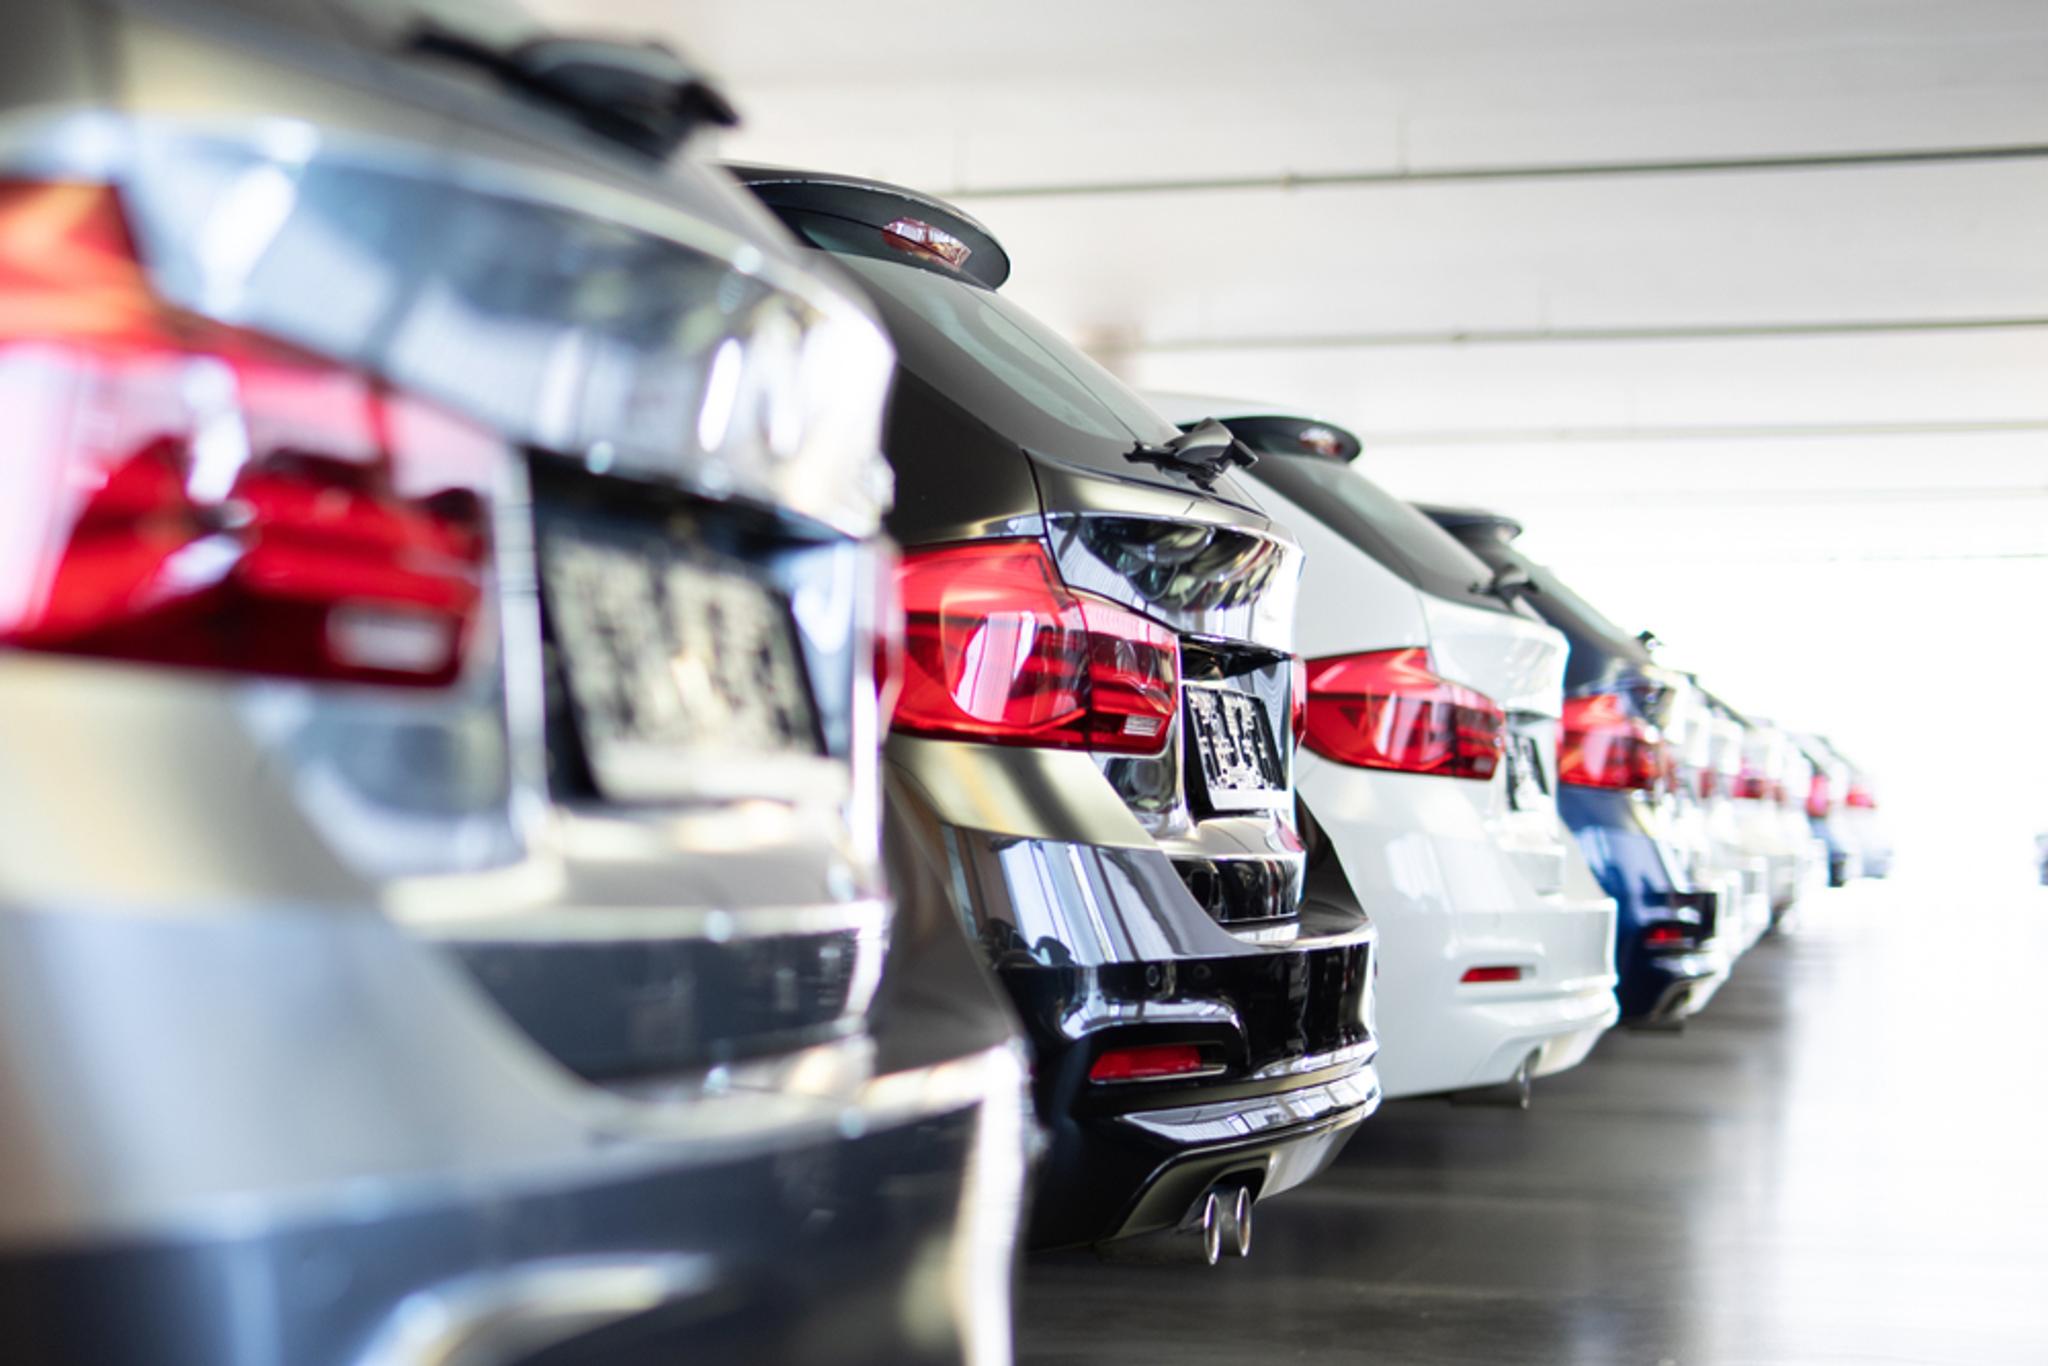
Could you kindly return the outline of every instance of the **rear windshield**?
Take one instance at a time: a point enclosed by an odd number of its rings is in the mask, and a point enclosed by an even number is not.
[[[1100,365],[1004,296],[939,268],[915,264],[877,246],[880,234],[871,227],[828,215],[784,211],[785,220],[815,246],[834,252],[834,261],[867,290],[897,347],[900,365],[1020,449],[1084,464],[1121,477],[1200,492],[1185,474],[1128,458],[1137,444],[1162,445],[1179,435],[1178,429]],[[1215,493],[1243,501],[1224,479]]]
[[[1636,665],[1649,666],[1654,662],[1646,646],[1587,602],[1542,565],[1535,563],[1511,544],[1496,538],[1489,529],[1474,533],[1481,539],[1469,543],[1482,558],[1495,566],[1516,568],[1527,574],[1537,591],[1527,600],[1547,622],[1564,632],[1573,643],[1568,670],[1568,684],[1590,671],[1580,662],[1589,650]]]
[[[1512,613],[1510,604],[1486,591],[1494,572],[1473,552],[1413,506],[1378,487],[1348,463],[1292,455],[1264,455],[1250,472],[1253,479],[1273,489],[1414,586],[1459,603]]]

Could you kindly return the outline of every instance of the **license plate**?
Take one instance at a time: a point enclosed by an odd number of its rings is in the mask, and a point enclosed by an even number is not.
[[[1535,738],[1510,731],[1505,740],[1503,757],[1507,770],[1507,795],[1511,809],[1522,810],[1540,807],[1549,797],[1550,790],[1542,768],[1541,753]]]
[[[1215,688],[1191,687],[1186,690],[1186,715],[1209,806],[1218,810],[1266,809],[1285,799],[1285,775],[1263,705],[1249,695]]]
[[[739,565],[683,548],[658,534],[572,524],[547,531],[540,544],[546,611],[586,759],[601,794],[617,800],[647,800],[686,794],[701,786],[692,770],[723,756],[818,754],[818,730],[788,607],[776,590]]]

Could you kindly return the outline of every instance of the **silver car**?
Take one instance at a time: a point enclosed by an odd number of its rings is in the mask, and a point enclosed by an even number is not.
[[[0,65],[0,398],[8,415],[0,514],[0,1360],[114,1366],[339,1366],[700,1359],[858,1362],[1001,1361],[1026,1137],[1022,1070],[1011,1022],[942,908],[892,909],[881,874],[875,652],[889,478],[876,444],[892,351],[865,307],[823,280],[722,174],[675,155],[694,126],[731,117],[722,100],[665,51],[555,38],[496,8],[272,0],[97,5],[15,4]]]

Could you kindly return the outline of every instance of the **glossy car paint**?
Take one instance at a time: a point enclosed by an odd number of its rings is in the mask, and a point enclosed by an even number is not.
[[[1511,802],[1506,764],[1486,782],[1350,766],[1302,749],[1297,758],[1301,802],[1380,930],[1380,1076],[1389,1098],[1480,1088],[1508,1082],[1527,1063],[1538,1077],[1580,1062],[1616,1017],[1613,963],[1614,908],[1556,815],[1555,746],[1567,642],[1557,631],[1495,599],[1458,602],[1423,589],[1284,491],[1322,500],[1324,480],[1365,480],[1358,467],[1306,452],[1288,436],[1309,419],[1269,416],[1267,410],[1189,396],[1159,395],[1153,401],[1169,416],[1188,424],[1213,415],[1232,426],[1262,457],[1247,475],[1267,511],[1294,533],[1308,556],[1297,622],[1299,651],[1308,659],[1417,646],[1428,647],[1437,673],[1485,694],[1508,712],[1510,728],[1533,745],[1539,775]],[[1417,515],[1405,534],[1443,539],[1443,554],[1469,559],[1442,531]],[[1505,967],[1522,973],[1515,981],[1462,981],[1468,970]],[[1472,559],[1469,577],[1483,583],[1488,571]]]
[[[1692,853],[1682,845],[1684,820],[1666,786],[1655,790],[1613,790],[1560,783],[1558,812],[1575,835],[1598,881],[1617,906],[1615,966],[1622,1022],[1668,1026],[1701,1009],[1726,979],[1736,952],[1737,934],[1720,914],[1722,888],[1691,880]],[[1525,600],[1568,638],[1565,696],[1612,693],[1626,713],[1659,730],[1673,721],[1680,677],[1655,664],[1646,648],[1583,603],[1550,572],[1512,546],[1520,525],[1494,514],[1424,506],[1423,510],[1496,570],[1526,575],[1532,587]],[[1651,951],[1643,941],[1652,924],[1690,917],[1712,929],[1683,952]]]
[[[1030,1229],[1037,1245],[1093,1243],[1172,1229],[1211,1186],[1248,1186],[1262,1199],[1313,1176],[1380,1100],[1372,1016],[1374,931],[1334,863],[1311,860],[1295,830],[1291,789],[1261,808],[1226,814],[1204,807],[1182,773],[1192,759],[1184,705],[1156,759],[896,734],[887,745],[892,809],[914,835],[914,865],[947,893],[1017,1006],[1033,1047],[1037,1109],[1051,1136]],[[991,293],[1008,268],[989,230],[927,196],[850,177],[740,167],[742,179],[869,290],[897,342],[900,369],[885,442],[899,493],[888,527],[911,556],[926,546],[1025,536],[1043,542],[1067,586],[1132,607],[1177,633],[1186,673],[1215,660],[1257,701],[1274,736],[1288,735],[1288,669],[1301,550],[1259,507],[1252,490],[1226,472],[1208,483],[1133,453],[1178,433],[1087,358]],[[1105,1049],[1160,1042],[1195,1042],[1220,1064],[1212,1075],[1116,1084],[1091,1082],[1088,1070]],[[971,242],[979,277],[911,261],[884,243],[881,228],[905,215]],[[1022,367],[1030,389],[997,366]]]
[[[983,987],[952,920],[914,899],[889,936],[870,641],[887,476],[874,450],[888,346],[866,310],[815,274],[727,181],[700,166],[654,167],[472,72],[413,59],[369,10],[306,4],[50,5],[10,10],[4,177],[117,189],[158,298],[194,317],[254,330],[443,406],[493,444],[490,608],[456,683],[442,690],[312,683],[12,651],[0,656],[0,1152],[0,1339],[50,1361],[259,1366],[672,1360],[683,1348],[821,1362],[1007,1361],[1009,1252],[1024,1172],[1023,1070],[1000,1002]],[[664,794],[611,801],[577,765],[539,581],[536,525],[570,505],[740,563],[788,598],[820,735],[816,757],[780,764],[679,756]],[[707,352],[724,340],[799,422],[775,443],[745,410],[703,440]]]
[[[1771,862],[1767,851],[1747,845],[1727,790],[1730,763],[1739,764],[1740,726],[1722,717],[1696,679],[1686,676],[1677,684],[1683,697],[1674,709],[1680,717],[1671,727],[1675,769],[1673,787],[1680,847],[1690,853],[1689,876],[1695,885],[1716,887],[1721,905],[1732,910],[1731,930],[1736,953],[1747,949],[1767,932],[1771,923]]]

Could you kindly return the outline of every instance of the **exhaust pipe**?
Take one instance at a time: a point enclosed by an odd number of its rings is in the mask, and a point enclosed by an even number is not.
[[[1211,1190],[1194,1203],[1178,1227],[1169,1231],[1097,1244],[1095,1250],[1099,1258],[1109,1262],[1156,1265],[1173,1264],[1217,1265],[1224,1249],[1225,1209],[1215,1190]],[[1244,1227],[1248,1246],[1249,1222]]]
[[[1496,1106],[1527,1111],[1531,1104],[1534,1069],[1539,1059],[1539,1052],[1532,1051],[1519,1065],[1509,1079],[1499,1084],[1451,1093],[1452,1104]]]
[[[1226,1190],[1220,1203],[1221,1216],[1220,1239],[1223,1251],[1241,1259],[1249,1255],[1252,1240],[1253,1200],[1248,1187],[1238,1186],[1232,1191]]]

